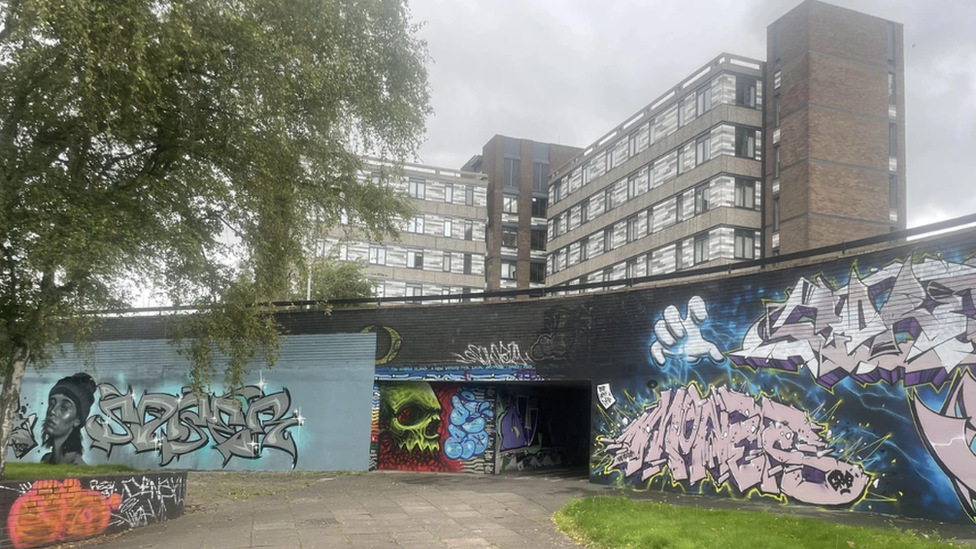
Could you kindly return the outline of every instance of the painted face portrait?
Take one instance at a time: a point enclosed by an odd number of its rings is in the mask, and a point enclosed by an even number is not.
[[[66,396],[59,394],[53,394],[49,397],[47,414],[43,426],[43,434],[54,439],[65,437],[70,434],[72,430],[81,426],[81,421],[78,415],[78,411],[76,406],[72,400]]]

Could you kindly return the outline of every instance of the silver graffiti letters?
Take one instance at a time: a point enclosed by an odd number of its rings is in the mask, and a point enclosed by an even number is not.
[[[297,414],[290,414],[291,398],[287,389],[267,395],[261,386],[247,385],[236,398],[229,395],[219,396],[212,394],[198,398],[185,386],[181,394],[145,393],[137,400],[131,388],[124,394],[109,382],[99,385],[98,407],[102,414],[89,417],[85,427],[94,447],[110,455],[113,448],[131,444],[136,453],[155,451],[160,454],[160,465],[168,465],[174,459],[201,449],[211,442],[222,457],[224,467],[232,458],[259,459],[264,448],[273,448],[284,452],[292,457],[292,467],[297,466],[298,450],[289,428],[302,425],[304,419]]]
[[[976,285],[976,266],[929,258],[919,261],[912,257],[906,261],[893,263],[862,278],[852,269],[849,285],[836,289],[821,277],[801,278],[788,293],[785,302],[768,304],[764,315],[750,327],[743,340],[741,350],[729,353],[729,358],[739,366],[797,371],[805,367],[823,387],[831,388],[847,376],[865,384],[903,381],[907,387],[927,383],[941,386],[958,367],[976,364],[976,308],[972,292]]]
[[[777,495],[783,494],[802,502],[821,505],[844,505],[856,502],[866,491],[871,478],[858,465],[845,462],[830,456],[832,450],[821,434],[822,427],[811,421],[805,412],[764,397],[758,400],[725,387],[718,387],[707,396],[702,395],[697,385],[686,388],[670,389],[662,392],[659,400],[623,428],[619,435],[600,439],[612,457],[608,470],[617,469],[627,477],[638,475],[643,482],[667,469],[675,480],[694,484],[710,478],[718,485],[729,483],[744,493],[754,488],[763,494]]]

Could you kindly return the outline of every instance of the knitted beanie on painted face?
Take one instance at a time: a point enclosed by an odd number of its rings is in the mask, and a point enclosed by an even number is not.
[[[94,401],[94,395],[96,388],[95,382],[91,376],[86,373],[75,373],[77,374],[60,379],[50,391],[51,395],[58,394],[62,395],[70,399],[75,405],[77,413],[77,417],[83,422],[87,419]]]

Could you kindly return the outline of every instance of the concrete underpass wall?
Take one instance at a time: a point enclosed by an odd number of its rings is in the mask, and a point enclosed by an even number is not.
[[[972,231],[861,255],[852,255],[805,266],[647,289],[541,300],[483,304],[336,310],[331,316],[300,311],[279,316],[290,335],[356,332],[375,334],[376,344],[372,408],[378,422],[383,383],[428,383],[443,414],[448,413],[435,385],[457,383],[451,398],[466,386],[521,386],[576,381],[592,384],[589,434],[591,480],[632,490],[664,489],[741,498],[774,498],[787,504],[809,504],[965,523],[973,521],[976,460],[973,449],[976,382],[971,371],[976,333],[976,261],[976,232]],[[102,337],[118,340],[165,337],[166,318],[113,322]],[[495,455],[495,469],[505,469],[504,455]],[[373,444],[379,444],[378,427],[373,430]],[[276,388],[286,381],[273,378]]]

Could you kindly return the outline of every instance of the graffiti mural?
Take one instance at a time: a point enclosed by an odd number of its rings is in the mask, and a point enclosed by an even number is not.
[[[305,419],[297,409],[293,410],[289,390],[266,394],[262,385],[248,385],[237,395],[208,395],[196,398],[186,386],[180,394],[146,393],[137,399],[130,388],[125,393],[108,383],[98,387],[100,396],[98,406],[102,414],[89,417],[86,428],[93,447],[111,455],[113,448],[130,445],[136,453],[154,452],[159,454],[159,463],[164,466],[184,455],[212,446],[222,456],[224,466],[233,458],[252,460],[261,458],[265,449],[281,451],[291,457],[293,468],[298,462],[298,450],[291,429],[303,426]]]
[[[469,387],[454,383],[394,382],[379,384],[375,431],[375,467],[381,469],[445,472],[492,472],[494,456],[491,447],[493,429],[495,388],[491,387]]]
[[[664,308],[652,319],[643,387],[640,378],[601,384],[597,391],[601,407],[593,474],[599,479],[640,487],[676,487],[701,493],[727,493],[738,497],[765,496],[806,503],[910,514],[942,520],[976,519],[976,434],[972,412],[976,405],[976,303],[976,261],[950,259],[918,252],[874,266],[866,262],[849,263],[846,269],[796,277],[793,286],[742,285],[731,296],[713,292],[696,293]],[[913,475],[921,482],[903,482]],[[953,511],[948,496],[957,500]]]
[[[588,407],[587,390],[586,386],[555,388],[541,386],[507,386],[499,389],[497,420],[499,471],[513,470],[517,471],[582,465],[587,462],[586,430]]]
[[[662,392],[658,401],[626,426],[617,437],[600,439],[613,459],[607,467],[620,470],[628,477],[636,476],[644,481],[667,470],[673,480],[694,485],[706,480],[718,485],[729,484],[742,494],[754,489],[765,495],[785,495],[802,502],[823,505],[848,505],[862,498],[871,479],[857,464],[848,463],[831,456],[833,450],[824,438],[824,427],[811,421],[807,413],[764,397],[757,399],[725,387],[714,388],[705,396],[695,384],[687,388],[668,389]]]
[[[7,509],[6,535],[15,549],[24,549],[83,539],[145,525],[177,517],[183,513],[186,488],[186,473],[160,475],[141,475],[130,477],[113,477],[85,479],[47,480],[24,483],[3,483],[0,488],[4,489],[2,499],[14,497],[13,501],[4,501],[3,507]]]

